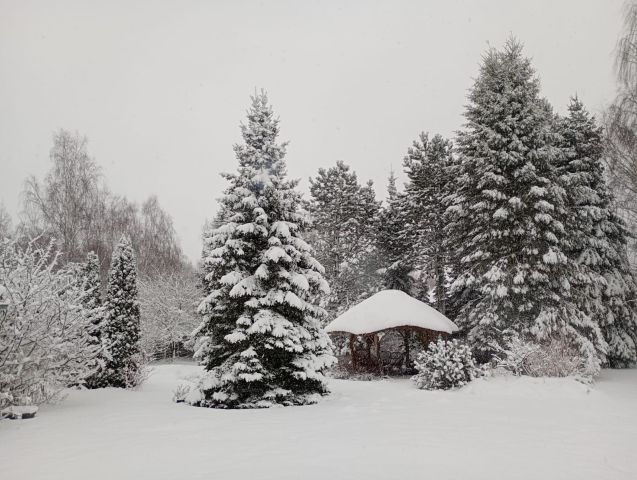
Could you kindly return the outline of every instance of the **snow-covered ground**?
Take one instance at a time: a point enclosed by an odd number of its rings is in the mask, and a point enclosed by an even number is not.
[[[568,379],[495,378],[477,381],[461,390],[449,392],[418,391],[408,379],[367,382],[332,380],[332,395],[316,406],[243,411],[222,411],[171,403],[172,393],[180,378],[198,371],[193,365],[160,365],[138,391],[115,390],[74,391],[60,404],[42,408],[34,420],[0,421],[0,480],[80,479],[137,480],[184,479],[265,479],[348,479],[463,479],[604,480],[637,478],[637,370],[605,371],[592,389]]]

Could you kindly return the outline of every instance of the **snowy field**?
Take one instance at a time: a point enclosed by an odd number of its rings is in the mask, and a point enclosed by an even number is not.
[[[180,378],[198,371],[193,365],[156,365],[149,380],[137,391],[114,390],[74,391],[60,404],[42,408],[35,420],[0,421],[0,480],[80,479],[107,480],[184,479],[330,479],[531,479],[535,480],[584,479],[604,480],[637,478],[637,371],[605,371],[592,389],[568,379],[498,378],[478,381],[457,392],[431,392],[416,390],[408,379],[367,382],[332,380],[332,395],[316,406],[237,411],[207,409],[172,403],[172,393]]]

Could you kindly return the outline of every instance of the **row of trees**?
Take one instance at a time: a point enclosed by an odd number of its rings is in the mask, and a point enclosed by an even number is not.
[[[0,238],[14,238],[21,247],[34,243],[43,248],[53,245],[57,268],[63,268],[82,261],[89,255],[96,255],[101,283],[106,285],[110,258],[120,238],[126,234],[137,253],[136,264],[140,279],[139,287],[141,311],[142,345],[144,353],[152,358],[170,357],[184,352],[184,345],[189,335],[197,324],[196,305],[197,278],[194,270],[182,253],[170,215],[162,209],[156,196],[151,196],[140,205],[112,193],[107,186],[99,165],[90,157],[86,138],[61,129],[53,136],[53,146],[50,153],[51,168],[41,181],[32,176],[25,181],[22,214],[14,226],[5,208],[0,204]]]
[[[625,5],[625,19],[624,28],[617,45],[616,70],[618,83],[617,96],[606,112],[604,125],[605,129],[605,137],[606,157],[609,167],[609,177],[623,217],[631,227],[633,231],[637,228],[637,66],[637,3],[629,0]],[[632,255],[635,255],[634,241]]]
[[[637,289],[626,256],[627,229],[617,213],[604,176],[602,131],[577,97],[572,99],[566,116],[557,115],[541,95],[539,81],[519,42],[510,39],[502,50],[490,49],[484,57],[465,112],[466,123],[454,141],[422,133],[408,150],[403,166],[409,181],[400,193],[391,174],[385,206],[376,200],[372,184],[360,184],[355,173],[341,161],[310,180],[311,199],[303,204],[295,188],[297,183],[286,178],[285,145],[277,143],[278,123],[264,93],[254,97],[242,132],[244,143],[234,146],[239,165],[237,173],[225,175],[229,185],[221,200],[219,212],[204,235],[203,270],[205,297],[199,308],[204,319],[197,331],[197,357],[208,372],[185,400],[196,405],[235,408],[309,403],[326,391],[323,373],[333,362],[331,346],[319,324],[377,290],[394,287],[430,302],[459,323],[472,349],[487,354],[504,351],[510,338],[572,353],[588,374],[595,374],[603,363],[620,368],[637,360],[637,318],[633,303]],[[310,211],[312,229],[302,207]]]
[[[9,405],[39,404],[54,399],[65,387],[83,385],[93,388],[106,386],[127,387],[136,385],[141,377],[143,364],[139,341],[139,309],[135,263],[130,239],[123,237],[113,252],[106,291],[103,300],[100,291],[99,261],[94,253],[89,254],[86,262],[61,265],[53,242],[44,248],[33,241],[24,246],[13,240],[5,239],[0,246],[0,280],[2,301],[9,304],[5,315],[0,315],[0,408]]]
[[[578,99],[573,97],[566,115],[558,115],[541,95],[539,81],[519,42],[510,39],[503,48],[486,52],[464,114],[466,122],[453,141],[423,132],[408,150],[403,165],[408,181],[401,192],[392,173],[385,204],[376,201],[372,183],[362,184],[346,164],[320,170],[310,183],[311,199],[303,203],[295,181],[287,179],[284,144],[278,143],[279,124],[263,92],[255,96],[242,129],[243,143],[235,146],[238,172],[225,175],[229,185],[222,198],[218,214],[205,230],[201,278],[204,295],[199,307],[201,322],[196,331],[196,356],[208,372],[186,400],[196,405],[239,408],[312,403],[327,390],[324,373],[334,362],[331,343],[321,326],[329,318],[381,288],[397,288],[431,303],[459,323],[472,349],[487,354],[506,349],[508,337],[551,347],[558,344],[582,358],[585,370],[594,374],[602,363],[621,368],[637,360],[636,285],[625,253],[628,233],[605,179],[603,132]],[[25,190],[25,216],[2,247],[2,279],[11,297],[25,291],[24,299],[12,298],[10,313],[0,327],[0,354],[10,374],[0,379],[8,385],[20,384],[34,357],[37,365],[71,365],[74,373],[54,385],[129,386],[139,377],[140,331],[147,349],[175,355],[192,320],[190,307],[197,296],[193,277],[184,265],[170,219],[152,197],[141,209],[112,195],[100,182],[99,168],[86,154],[86,141],[62,131],[56,136],[51,156],[54,166],[42,183],[31,177]],[[112,246],[114,233],[129,232],[113,251],[107,286],[102,296],[100,261]],[[140,248],[141,296],[132,247]],[[9,403],[28,395],[15,388]],[[47,248],[38,245],[49,237],[58,239]],[[71,351],[72,358],[55,352],[57,347]],[[0,214],[0,229],[12,229]],[[38,240],[25,243],[22,239],[36,233]],[[143,326],[144,308],[152,323]],[[34,356],[45,345],[45,354]]]
[[[587,361],[592,372],[602,363],[617,367],[633,364],[637,358],[636,288],[627,257],[628,233],[605,178],[603,131],[577,98],[571,99],[566,116],[558,115],[541,95],[539,81],[519,42],[510,39],[502,50],[490,49],[484,57],[464,115],[466,122],[453,142],[438,135],[421,134],[408,150],[403,163],[408,182],[400,193],[391,174],[386,202],[381,208],[370,184],[360,185],[355,174],[342,162],[311,179],[311,201],[307,204],[316,224],[311,236],[333,291],[327,309],[334,315],[380,288],[397,288],[429,302],[460,324],[473,348],[488,354],[512,331],[533,342],[568,341]]]
[[[88,153],[86,138],[63,129],[55,133],[50,154],[51,168],[41,181],[32,175],[26,180],[23,195],[23,211],[15,232],[16,236],[24,238],[40,238],[43,245],[53,238],[66,263],[83,260],[90,251],[94,252],[102,259],[108,259],[122,234],[129,236],[138,253],[138,267],[142,275],[151,275],[157,272],[165,273],[181,269],[186,263],[178,241],[171,217],[162,209],[156,196],[151,196],[139,206],[124,197],[113,194],[106,185],[100,167]],[[103,279],[108,269],[108,262],[100,267]]]

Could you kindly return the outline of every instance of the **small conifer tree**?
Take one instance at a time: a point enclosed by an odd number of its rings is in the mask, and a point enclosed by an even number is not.
[[[134,386],[141,367],[139,342],[140,334],[140,309],[138,299],[137,276],[135,260],[131,241],[127,236],[123,236],[114,251],[112,257],[104,306],[104,316],[101,330],[102,342],[106,358],[105,366],[101,376],[103,386],[111,386],[124,388]]]

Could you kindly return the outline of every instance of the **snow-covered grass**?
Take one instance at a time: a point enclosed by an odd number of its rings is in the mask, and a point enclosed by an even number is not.
[[[172,394],[180,378],[197,372],[198,366],[158,364],[145,384],[136,391],[114,390],[73,391],[58,405],[43,407],[34,420],[0,421],[0,480],[79,479],[154,479],[295,479],[459,479],[608,480],[637,478],[637,370],[606,371],[592,388],[568,379],[548,379],[500,377],[476,381],[458,391],[434,392],[419,390],[407,379],[366,382],[331,380],[332,395],[318,405],[260,410],[224,411],[171,403]]]

